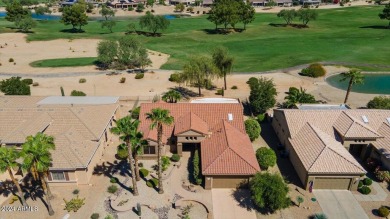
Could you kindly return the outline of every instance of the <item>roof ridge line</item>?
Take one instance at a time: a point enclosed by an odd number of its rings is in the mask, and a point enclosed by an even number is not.
[[[77,114],[72,110],[74,109],[67,109],[72,112],[73,116],[74,114],[78,120],[81,121],[81,122],[86,129],[98,140],[99,140],[98,138],[90,129],[78,115],[77,117]]]
[[[68,133],[71,129],[75,129],[73,130],[78,131],[73,127],[75,126],[71,126],[66,132],[62,134],[69,142],[70,145],[72,145],[72,142],[70,138],[67,138],[69,137],[65,134]],[[78,157],[78,153],[77,153],[70,147],[68,147],[70,150],[75,156],[80,163],[83,164],[83,163],[79,156]]]
[[[355,121],[353,118],[344,111],[341,112],[346,115],[348,118],[352,120],[352,124],[350,125],[349,126],[345,134],[344,135],[347,133],[348,133],[348,132],[351,128]]]
[[[316,162],[318,159],[320,157],[327,147],[327,146],[323,140],[318,134],[317,132],[309,122],[307,122],[307,123],[312,130],[314,131],[315,135],[319,138],[322,143],[323,143],[324,147],[315,159],[313,163],[312,163],[308,169],[309,172],[310,170]]]
[[[361,169],[361,168],[349,160],[344,157],[344,156],[333,149],[334,148],[329,147],[328,148],[341,157],[345,160],[347,161],[359,169]],[[364,168],[363,169],[365,172]]]
[[[355,121],[355,123],[356,123],[362,127],[366,129],[372,133],[378,136],[379,137],[381,136],[377,134],[380,134],[370,128],[371,127],[367,126],[359,121]]]

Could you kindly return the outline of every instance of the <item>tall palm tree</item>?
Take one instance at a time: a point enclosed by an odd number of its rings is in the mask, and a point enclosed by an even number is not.
[[[148,142],[144,139],[143,138],[143,133],[138,131],[137,129],[134,129],[132,134],[131,143],[135,164],[136,181],[140,181],[141,179],[139,171],[138,161],[139,159],[139,155],[143,154],[144,145],[145,146],[149,145],[148,144]]]
[[[234,60],[234,58],[230,56],[229,57],[229,52],[227,48],[225,47],[218,47],[213,51],[212,56],[213,62],[215,65],[219,70],[220,76],[224,78],[224,90],[228,89],[227,88],[226,76],[231,73],[232,68]]]
[[[359,70],[355,69],[352,69],[348,72],[341,73],[342,79],[341,77],[340,81],[344,81],[349,80],[349,82],[346,95],[345,98],[344,103],[347,103],[348,98],[353,85],[358,84],[363,84],[364,82],[364,77]]]
[[[17,188],[19,197],[20,197],[23,206],[27,206],[23,193],[19,184],[17,180],[15,179],[13,174],[11,168],[19,167],[20,166],[18,162],[16,160],[20,157],[20,153],[19,152],[15,150],[15,148],[0,147],[0,172],[3,173],[7,171],[9,171],[8,172],[13,183],[14,183]]]
[[[48,179],[49,168],[51,164],[52,159],[50,151],[55,149],[54,138],[51,136],[46,135],[42,133],[38,133],[34,136],[28,136],[25,143],[22,146],[21,156],[24,158],[22,166],[23,169],[30,172],[35,180],[40,180],[42,188],[45,193],[46,199],[46,203],[48,207],[49,215],[54,215],[54,211],[51,205],[50,200],[52,196],[50,188],[48,184]]]
[[[133,155],[132,148],[130,144],[131,139],[133,130],[138,128],[138,125],[137,120],[132,120],[131,116],[126,116],[116,121],[116,127],[111,128],[111,132],[116,135],[118,135],[121,140],[126,144],[128,151],[128,155],[131,172],[132,175],[133,193],[134,196],[138,196],[138,189],[136,181],[136,175],[134,161]]]
[[[164,102],[172,103],[176,103],[182,99],[182,97],[181,93],[175,90],[169,90],[169,91],[165,93],[162,97],[162,100],[166,101]]]
[[[162,194],[164,193],[162,179],[162,159],[161,161],[162,155],[163,145],[162,143],[163,125],[170,125],[173,123],[174,119],[170,114],[169,110],[159,108],[155,108],[151,110],[151,112],[146,114],[146,118],[152,121],[151,122],[150,129],[151,129],[157,128],[157,132],[158,154],[158,167],[159,189],[159,193]]]

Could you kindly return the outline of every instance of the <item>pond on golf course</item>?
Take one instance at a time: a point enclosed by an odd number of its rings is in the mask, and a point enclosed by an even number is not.
[[[365,78],[364,79],[364,84],[358,85],[353,85],[352,87],[352,91],[355,92],[361,93],[376,94],[390,94],[390,74],[363,74]],[[344,90],[347,90],[348,85],[348,81],[349,80],[340,82],[341,76],[342,75],[338,74],[326,78],[327,83],[334,87]]]

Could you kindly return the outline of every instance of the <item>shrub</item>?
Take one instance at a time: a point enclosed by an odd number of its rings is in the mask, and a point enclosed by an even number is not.
[[[256,157],[259,164],[262,169],[266,170],[270,167],[271,167],[275,166],[277,158],[275,152],[270,148],[262,147],[256,150]]]
[[[20,77],[11,77],[11,78],[0,81],[0,91],[4,93],[6,95],[30,95],[31,93],[30,88],[27,84],[22,81]]]
[[[321,64],[317,63],[313,63],[315,64],[311,64],[308,68],[302,69],[302,70],[301,74],[305,76],[311,77],[315,78],[324,76],[326,73],[326,71]]]
[[[169,157],[165,156],[163,156],[161,157],[162,165],[162,171],[166,171],[168,168],[170,164],[170,160]]]
[[[117,155],[119,159],[127,159],[128,155],[127,146],[124,144],[120,144],[119,146],[118,144],[117,151]]]
[[[390,182],[390,172],[388,171],[381,171],[379,170],[375,172],[375,175],[378,180],[382,182],[384,181],[389,182]]]
[[[126,82],[126,78],[124,77],[122,77],[119,82],[120,83],[125,83]]]
[[[264,121],[265,117],[265,113],[257,115],[257,118],[256,116],[258,123],[262,123]]]
[[[114,177],[111,177],[110,180],[111,183],[117,183],[118,182],[118,178]]]
[[[104,219],[113,219],[115,218],[111,215],[107,215]]]
[[[78,195],[76,198],[73,198],[69,201],[65,201],[67,200],[63,199],[65,203],[65,207],[64,210],[67,210],[69,213],[70,211],[77,212],[84,204],[85,198],[81,199]]]
[[[323,213],[318,213],[314,215],[313,219],[328,219],[328,217]]]
[[[158,187],[158,183],[159,183],[158,179],[153,178],[151,179],[146,182],[146,185],[149,187]]]
[[[9,62],[14,62],[14,60],[15,59],[11,58],[10,57]]]
[[[140,109],[139,105],[138,107],[137,107],[130,112],[131,113],[131,117],[134,119],[139,119]]]
[[[75,189],[75,191],[74,189],[72,193],[75,195],[79,194],[79,189]]]
[[[378,215],[382,217],[387,217],[389,214],[389,209],[385,206],[381,206],[378,210]]]
[[[112,193],[110,194],[115,194],[113,193],[117,192],[118,188],[116,185],[111,185],[107,188],[107,192]]]
[[[144,73],[138,73],[135,75],[135,79],[140,79],[144,78]]]
[[[85,78],[81,78],[80,80],[79,78],[79,83],[86,83],[86,79]]]
[[[202,178],[200,170],[200,164],[199,155],[199,151],[197,148],[194,153],[193,159],[192,163],[193,161],[193,176],[195,180],[195,183],[199,185],[202,183]]]
[[[149,171],[146,169],[143,168],[139,170],[140,175],[142,178],[146,178],[149,174]]]
[[[23,79],[22,81],[27,84],[29,85],[33,84],[33,79],[32,79],[26,78],[28,79]]]
[[[366,178],[363,180],[363,184],[367,186],[370,186],[372,184],[372,180],[370,178]]]
[[[249,119],[245,121],[245,126],[246,132],[248,135],[251,141],[253,141],[259,137],[261,130],[259,123],[255,120],[253,119]]]
[[[128,7],[128,11],[133,11],[135,9],[132,7]]]
[[[180,73],[175,73],[171,74],[168,80],[172,82],[180,82]]]
[[[224,95],[224,90],[222,89],[218,89],[216,93],[216,95]]]
[[[390,109],[390,97],[382,96],[379,96],[375,97],[367,103],[367,108],[374,109]]]
[[[358,188],[361,188],[363,186],[363,182],[361,181],[359,181],[358,186]]]
[[[239,88],[235,85],[230,88],[233,90],[235,90]]]
[[[361,193],[365,195],[370,194],[371,193],[371,189],[367,186],[363,186],[359,189],[360,193]]]
[[[71,96],[86,96],[86,94],[85,93],[81,91],[74,90],[71,92]]]
[[[92,219],[99,219],[100,215],[98,213],[94,213],[89,217]]]
[[[171,157],[171,161],[176,162],[178,162],[180,160],[180,156],[177,154],[173,154]]]
[[[35,82],[31,85],[34,86],[39,86],[39,83],[37,82]]]

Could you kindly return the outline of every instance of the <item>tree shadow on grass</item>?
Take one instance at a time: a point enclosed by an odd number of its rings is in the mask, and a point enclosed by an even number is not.
[[[370,26],[363,26],[359,28],[370,29],[389,29],[390,31],[390,26],[383,26],[377,25],[374,25]]]
[[[269,26],[278,27],[291,27],[299,29],[307,28],[310,27],[304,24],[283,24],[269,23]]]
[[[85,30],[83,30],[71,28],[72,29],[64,29],[60,30],[60,32],[65,33],[85,33]]]
[[[232,32],[230,29],[224,30],[226,29],[220,28],[216,28],[218,29],[203,29],[201,30],[207,34],[216,35],[214,34],[219,34],[226,35]]]
[[[287,24],[280,24],[270,23],[267,25],[274,27],[287,27]]]

